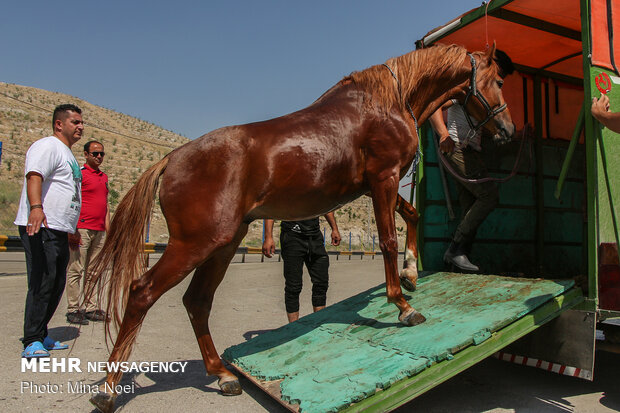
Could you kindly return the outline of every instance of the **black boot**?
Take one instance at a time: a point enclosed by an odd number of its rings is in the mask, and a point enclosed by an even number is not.
[[[464,271],[468,271],[473,272],[479,271],[479,267],[471,263],[468,258],[464,251],[466,247],[463,242],[457,243],[453,240],[445,253],[443,258],[446,263],[455,265],[455,266]]]
[[[452,259],[456,253],[458,245],[455,241],[451,241],[451,242],[448,248],[444,254],[443,259],[445,263],[450,264]]]
[[[470,256],[471,254],[473,243],[475,239],[477,231],[477,230],[470,234],[469,234],[463,238],[461,245],[461,250],[466,256]]]

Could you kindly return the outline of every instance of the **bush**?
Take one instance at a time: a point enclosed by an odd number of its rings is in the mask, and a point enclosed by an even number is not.
[[[119,192],[113,189],[109,189],[109,202],[111,209],[114,209],[117,204],[118,204],[120,195],[119,196]]]
[[[16,215],[21,194],[21,183],[11,182],[0,182],[0,210],[2,210],[2,214],[0,214],[0,234],[5,234],[12,235],[17,234],[17,228],[13,223]]]

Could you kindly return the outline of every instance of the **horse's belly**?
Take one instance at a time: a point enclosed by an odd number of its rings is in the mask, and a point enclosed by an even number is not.
[[[360,187],[355,190],[352,190],[345,193],[332,193],[326,192],[324,188],[320,190],[299,192],[293,191],[284,193],[271,197],[263,203],[252,210],[249,215],[254,219],[258,219],[269,218],[279,220],[298,220],[311,218],[322,215],[335,210],[367,193],[366,189]]]

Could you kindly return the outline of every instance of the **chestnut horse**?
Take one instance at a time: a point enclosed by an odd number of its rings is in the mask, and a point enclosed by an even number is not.
[[[425,321],[424,316],[411,307],[402,294],[397,266],[397,242],[394,213],[396,209],[406,220],[408,228],[406,263],[400,278],[405,288],[414,289],[417,281],[415,236],[417,216],[415,209],[398,195],[399,181],[411,165],[418,147],[417,122],[422,123],[447,100],[453,98],[466,103],[467,113],[492,133],[510,138],[515,132],[501,92],[501,81],[493,58],[495,46],[484,52],[468,53],[462,46],[437,46],[412,52],[345,77],[310,106],[297,112],[271,120],[215,130],[174,150],[142,175],[119,205],[102,251],[94,264],[94,278],[108,285],[108,312],[119,330],[109,362],[127,361],[146,312],[160,296],[183,280],[191,271],[195,272],[183,300],[196,336],[208,374],[217,375],[224,395],[241,394],[238,378],[224,367],[212,340],[208,322],[215,292],[252,221],[266,218],[297,220],[319,216],[336,209],[365,194],[371,195],[385,266],[387,300],[399,307],[399,321],[410,327]],[[160,260],[147,272],[141,253],[144,233],[160,180],[159,200],[169,229],[169,243]],[[90,400],[103,412],[113,412],[116,394],[100,392]],[[120,381],[123,372],[109,372],[106,380],[112,387]]]

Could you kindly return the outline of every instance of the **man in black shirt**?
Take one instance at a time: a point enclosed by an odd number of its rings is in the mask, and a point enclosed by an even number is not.
[[[329,258],[324,246],[324,239],[320,230],[318,217],[312,219],[297,221],[282,221],[280,240],[282,257],[284,265],[285,291],[285,304],[289,323],[295,321],[299,318],[299,298],[302,288],[303,263],[305,263],[313,285],[312,290],[312,305],[315,312],[325,307],[326,303],[326,294],[328,287],[328,276]],[[265,238],[262,249],[265,256],[270,257],[275,253],[275,243],[273,237],[273,228],[274,220],[268,218],[265,222]],[[324,216],[331,227],[331,243],[335,246],[340,245],[341,237],[332,211]]]

